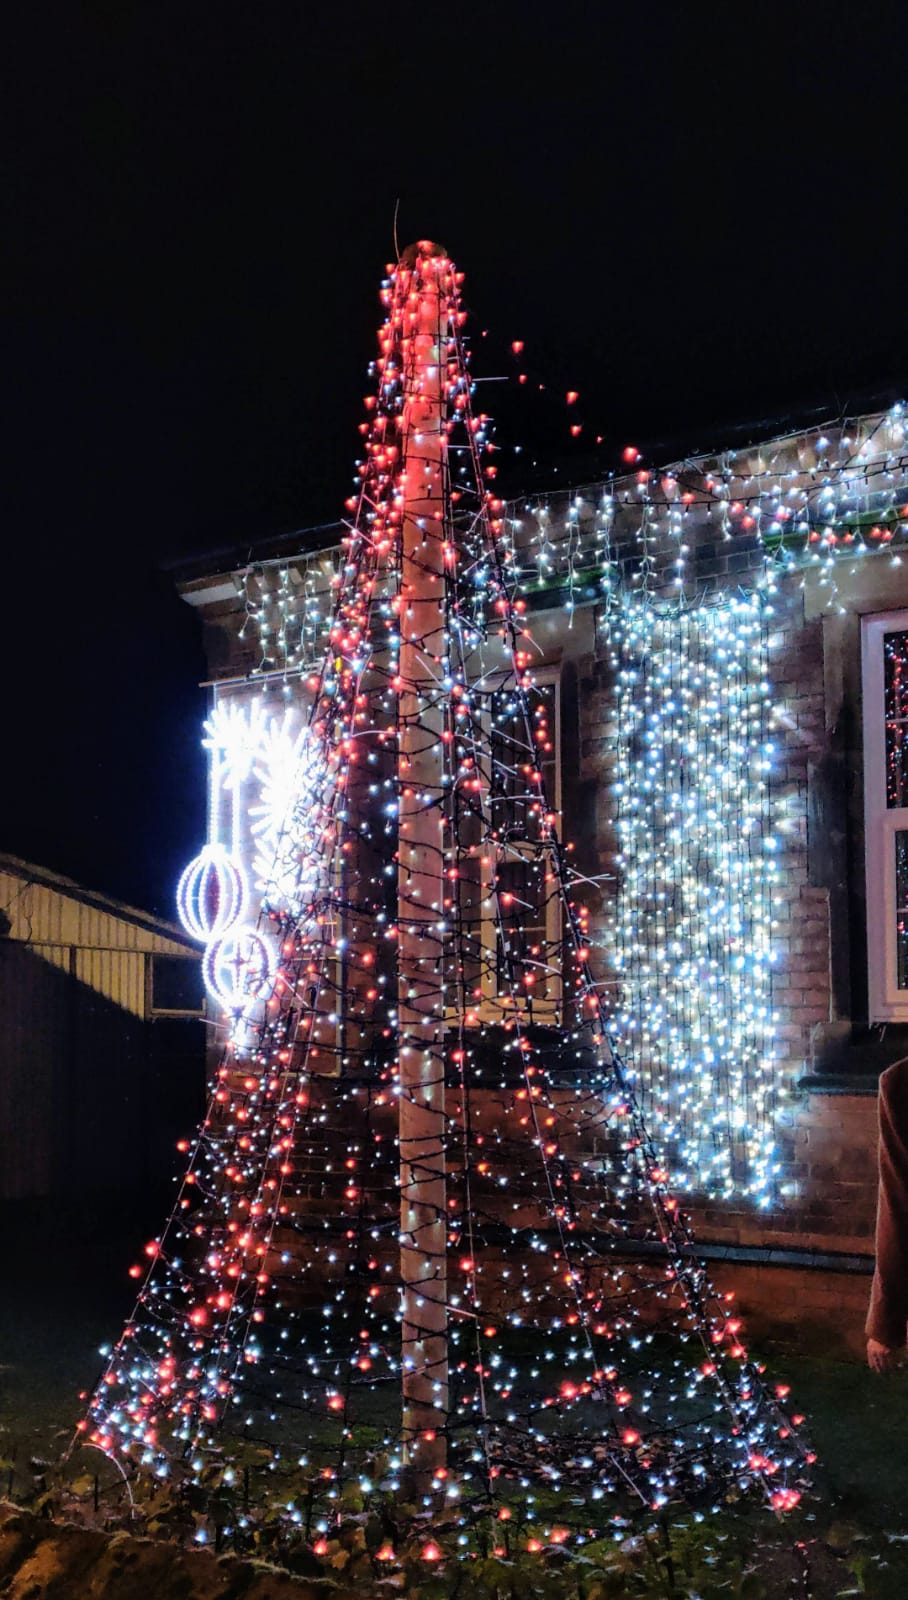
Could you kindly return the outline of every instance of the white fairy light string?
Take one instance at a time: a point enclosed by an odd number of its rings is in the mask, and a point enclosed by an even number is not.
[[[774,752],[768,729],[772,707],[768,674],[766,605],[757,598],[730,597],[725,603],[679,611],[628,598],[618,609],[612,625],[611,658],[616,677],[615,794],[619,881],[604,942],[620,984],[615,1039],[636,1080],[677,1186],[728,1199],[740,1194],[764,1206],[772,1198],[777,1170],[772,1112],[779,1092],[771,989],[777,840],[772,823],[768,786]]]

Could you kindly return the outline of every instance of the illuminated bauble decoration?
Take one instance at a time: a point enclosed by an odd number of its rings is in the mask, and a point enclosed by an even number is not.
[[[208,993],[226,1009],[237,1015],[267,991],[273,982],[274,968],[272,952],[266,940],[252,927],[241,927],[234,929],[223,937],[214,939],[207,948],[203,960],[203,976]]]
[[[176,896],[178,913],[181,923],[193,937],[203,942],[216,939],[239,921],[245,907],[247,895],[245,876],[241,868],[222,844],[210,843],[187,866],[180,878]]]

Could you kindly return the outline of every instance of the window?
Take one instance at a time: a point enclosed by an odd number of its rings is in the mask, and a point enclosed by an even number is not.
[[[459,833],[464,856],[461,872],[461,913],[467,953],[466,970],[468,995],[476,1002],[475,1020],[502,1021],[513,1015],[516,1001],[522,1019],[527,1023],[556,1024],[561,1000],[562,909],[549,846],[545,843],[540,798],[531,777],[532,760],[520,697],[509,687],[491,692],[484,721],[488,730],[491,753],[488,799],[488,823],[499,840],[497,859],[500,924],[496,924],[483,863],[482,828],[479,816],[461,818]],[[530,734],[542,774],[547,805],[558,811],[561,803],[559,682],[557,671],[541,669],[526,697]]]
[[[201,1017],[205,1011],[205,999],[200,958],[155,954],[150,959],[151,1016],[178,1016]]]
[[[908,611],[863,618],[862,631],[865,846],[869,998],[870,1022],[908,1021]]]

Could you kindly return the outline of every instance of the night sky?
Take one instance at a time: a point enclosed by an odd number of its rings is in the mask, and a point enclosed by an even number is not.
[[[384,265],[392,256],[395,201],[400,246],[425,235],[443,241],[464,271],[478,375],[513,373],[510,340],[523,338],[533,386],[489,385],[481,404],[497,417],[504,491],[605,477],[630,441],[654,460],[727,441],[908,391],[904,202],[905,30],[901,8],[692,5],[460,5],[113,3],[22,7],[5,39],[8,195],[4,332],[4,747],[0,847],[170,916],[174,878],[203,837],[204,769],[198,749],[204,669],[194,616],[175,596],[164,562],[335,518],[349,492]],[[577,414],[604,443],[592,457],[569,437],[565,389],[581,391]]]

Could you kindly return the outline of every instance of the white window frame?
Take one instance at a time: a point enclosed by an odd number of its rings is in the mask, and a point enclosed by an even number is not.
[[[908,990],[897,987],[895,835],[908,829],[908,807],[886,807],[886,744],[884,662],[884,641],[887,634],[908,630],[908,610],[867,615],[861,621],[864,773],[864,820],[869,1022],[908,1022]]]

